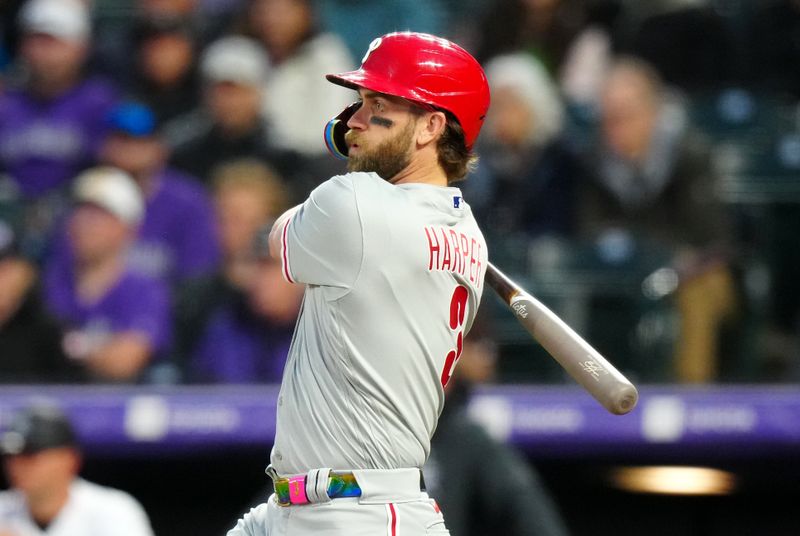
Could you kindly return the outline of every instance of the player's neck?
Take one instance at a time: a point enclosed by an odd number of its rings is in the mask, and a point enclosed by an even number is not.
[[[408,166],[392,178],[391,183],[396,184],[419,183],[428,184],[445,187],[448,185],[447,176],[436,158],[426,158],[419,156],[412,159]]]

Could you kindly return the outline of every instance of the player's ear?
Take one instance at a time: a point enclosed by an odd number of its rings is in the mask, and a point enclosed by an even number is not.
[[[426,145],[438,139],[444,131],[447,120],[444,112],[438,111],[427,112],[420,116],[417,121],[417,143],[420,145]]]

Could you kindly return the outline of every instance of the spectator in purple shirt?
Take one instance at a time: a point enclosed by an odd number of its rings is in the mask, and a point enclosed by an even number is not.
[[[221,269],[214,275],[194,281],[184,290],[177,308],[178,351],[183,362],[187,381],[195,382],[225,382],[242,383],[279,381],[302,296],[302,289],[285,282],[280,273],[280,267],[254,252],[253,246],[260,230],[280,214],[287,203],[288,194],[280,178],[259,162],[250,160],[232,162],[222,167],[214,178],[215,200],[224,260]]]
[[[9,176],[24,204],[25,223],[19,246],[26,257],[38,263],[43,258],[50,234],[67,209],[69,181],[81,170],[94,162],[97,149],[107,130],[105,116],[115,100],[115,90],[104,81],[84,76],[84,69],[90,37],[89,15],[85,4],[76,0],[31,0],[23,6],[17,19],[21,35],[18,59],[20,77],[9,76],[7,89],[0,97],[0,170]]]
[[[280,263],[265,253],[259,259],[249,287],[239,300],[235,300],[226,307],[219,307],[211,313],[205,330],[200,336],[190,362],[189,381],[213,383],[239,383],[280,382],[302,298],[303,288],[284,281]]]
[[[104,82],[85,77],[83,73],[90,39],[89,13],[84,3],[77,0],[30,0],[21,11],[19,21],[22,37],[20,50],[25,76],[18,87],[11,87],[0,99],[0,165],[18,184],[26,198],[37,198],[67,184],[80,170],[92,164],[97,150],[107,131],[106,116],[115,100],[115,91]]]
[[[170,283],[176,283],[214,271],[219,263],[220,257],[212,203],[204,187],[193,177],[166,166],[167,149],[155,131],[156,121],[151,109],[141,104],[129,102],[118,106],[110,113],[109,120],[112,131],[102,148],[100,158],[103,163],[122,169],[132,176],[142,191],[145,199],[145,212],[135,243],[130,252],[131,267],[142,273],[163,278]]]
[[[112,167],[91,168],[75,179],[75,204],[68,221],[69,242],[74,254],[74,263],[66,269],[51,266],[46,269],[44,281],[46,301],[50,309],[61,321],[67,330],[62,344],[69,357],[83,364],[93,378],[100,381],[136,381],[154,357],[166,349],[170,335],[169,295],[160,281],[136,273],[126,265],[127,249],[133,241],[144,214],[144,201],[137,185],[125,172]]]

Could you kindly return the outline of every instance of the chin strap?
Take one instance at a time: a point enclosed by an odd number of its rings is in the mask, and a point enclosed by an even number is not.
[[[343,160],[347,159],[349,150],[345,140],[345,135],[348,130],[347,123],[351,117],[355,114],[362,104],[361,102],[355,102],[345,108],[341,113],[327,123],[324,130],[324,138],[326,146],[330,153],[339,159]]]

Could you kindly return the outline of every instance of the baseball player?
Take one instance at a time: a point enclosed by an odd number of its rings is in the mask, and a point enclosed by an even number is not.
[[[153,536],[153,531],[146,513],[140,503],[126,492],[92,483],[78,476],[82,458],[76,435],[68,418],[59,408],[48,405],[33,405],[17,411],[0,437],[0,452],[3,458],[3,468],[11,489],[0,492],[0,536]]]
[[[464,177],[474,157],[471,152],[489,105],[489,90],[483,70],[472,56],[453,43],[430,35],[405,32],[385,35],[373,41],[358,70],[326,77],[333,83],[356,90],[359,99],[326,127],[326,141],[332,153],[348,157],[349,173],[329,179],[313,191],[307,200],[278,218],[270,235],[270,252],[281,259],[285,279],[306,285],[304,301],[284,372],[278,403],[276,436],[267,473],[273,478],[275,494],[243,517],[228,536],[328,535],[449,535],[437,503],[426,495],[420,469],[429,455],[430,441],[444,404],[444,389],[452,374],[480,302],[488,250],[469,207],[452,183]]]

